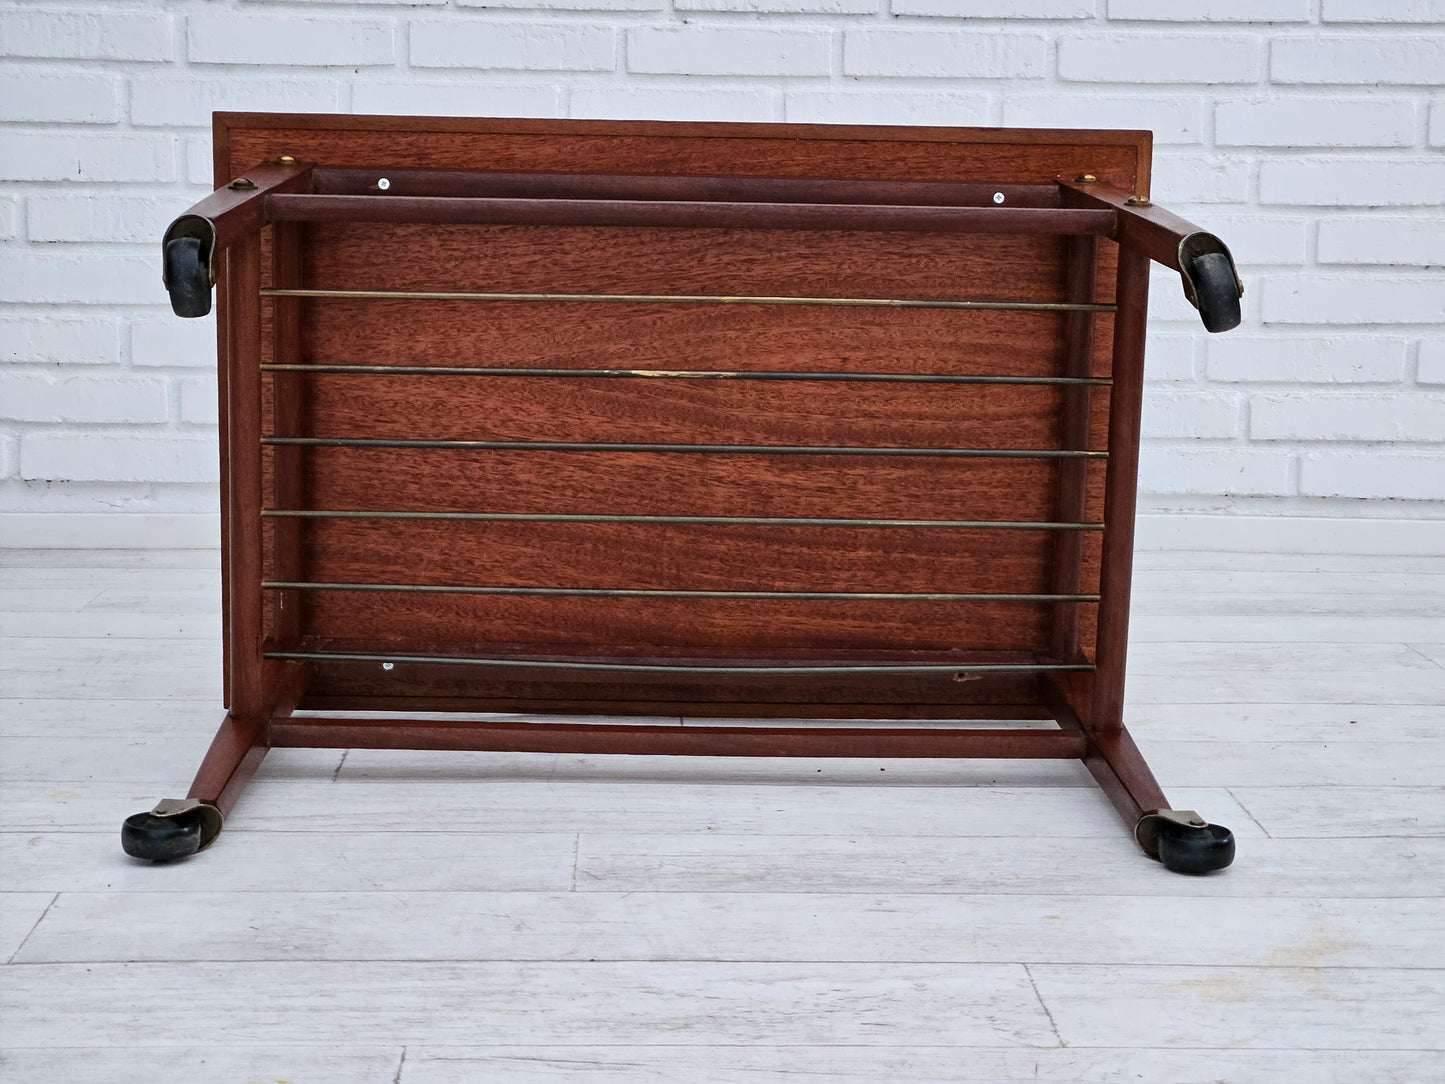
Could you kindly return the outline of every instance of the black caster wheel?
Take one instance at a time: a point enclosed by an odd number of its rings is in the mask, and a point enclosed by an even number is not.
[[[218,808],[209,803],[188,799],[161,801],[152,811],[134,814],[126,819],[121,830],[122,849],[130,856],[156,862],[169,861],[190,856],[210,845],[220,833],[223,819]]]
[[[1192,811],[1159,810],[1143,815],[1135,829],[1136,838],[1146,853],[1172,872],[1199,875],[1223,869],[1231,864],[1235,856],[1235,844],[1232,832],[1223,826],[1208,823]]]
[[[1204,326],[1208,332],[1223,332],[1238,326],[1241,320],[1240,300],[1234,270],[1228,256],[1212,251],[1196,257],[1191,262],[1191,276],[1195,289],[1195,296]]]
[[[167,240],[164,247],[164,278],[174,313],[178,316],[189,318],[204,317],[211,310],[211,285],[206,257],[201,239],[193,236],[179,236]]]

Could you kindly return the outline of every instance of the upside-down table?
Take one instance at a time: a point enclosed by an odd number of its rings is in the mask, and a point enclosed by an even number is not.
[[[220,113],[214,118],[216,191],[174,222],[163,239],[165,283],[178,316],[204,316],[217,286],[226,716],[188,795],[127,819],[121,837],[129,854],[159,861],[207,847],[270,747],[339,747],[805,757],[1081,758],[1151,856],[1184,873],[1219,869],[1233,860],[1232,834],[1168,803],[1122,722],[1149,261],[1167,265],[1212,332],[1237,325],[1242,288],[1224,244],[1149,202],[1150,135],[1142,132],[492,120]],[[572,719],[521,722],[498,713]]]

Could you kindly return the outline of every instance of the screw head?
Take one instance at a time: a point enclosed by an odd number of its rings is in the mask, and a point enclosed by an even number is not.
[[[282,164],[294,164],[296,160],[292,155],[283,155],[277,160]]]
[[[1098,183],[1098,178],[1096,175],[1089,173],[1085,173],[1076,177],[1076,183],[1089,184]]]
[[[380,190],[385,191],[389,189],[391,185],[391,183],[388,178],[382,177],[377,181],[377,186]]]

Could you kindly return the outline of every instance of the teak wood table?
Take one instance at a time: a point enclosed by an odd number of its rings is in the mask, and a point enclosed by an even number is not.
[[[209,845],[270,747],[338,747],[800,757],[1081,758],[1152,857],[1184,873],[1220,869],[1233,859],[1232,834],[1168,803],[1122,723],[1149,261],[1169,266],[1211,332],[1236,326],[1242,289],[1225,245],[1149,201],[1149,132],[541,121],[219,113],[214,119],[216,191],[174,222],[163,239],[165,282],[179,316],[206,315],[217,287],[226,716],[188,794],[126,820],[124,849],[147,860],[177,858]],[[786,725],[665,725],[617,720],[630,716],[797,720]],[[611,723],[515,722],[495,713],[614,716]]]

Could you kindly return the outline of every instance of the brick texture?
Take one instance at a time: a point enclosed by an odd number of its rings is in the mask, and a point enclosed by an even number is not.
[[[1406,455],[1372,449],[1368,451],[1343,451],[1308,454],[1303,457],[1300,478],[1300,492],[1307,496],[1445,502],[1445,453]]]
[[[148,61],[168,61],[174,56],[174,23],[161,4],[155,4],[152,11],[140,12],[114,8],[79,11],[6,9],[0,21],[0,55],[16,57]]]
[[[1328,22],[1434,23],[1445,22],[1445,0],[1323,0],[1323,21]]]
[[[850,30],[845,37],[843,68],[846,75],[974,79],[1021,79],[1044,78],[1048,53],[1047,42],[1042,36],[975,31],[971,30]]]
[[[47,375],[12,371],[0,375],[0,418],[34,422],[91,423],[164,422],[168,415],[167,386],[164,380],[126,376],[96,376],[53,378]]]
[[[1379,264],[1383,265],[1438,266],[1445,264],[1445,216],[1406,217],[1387,215],[1356,215],[1325,218],[1318,225],[1318,262],[1326,264]]]
[[[211,188],[210,114],[223,110],[831,123],[1149,128],[1157,145],[1151,195],[1229,243],[1245,276],[1244,326],[1228,335],[1207,336],[1170,270],[1154,268],[1141,478],[1148,506],[1314,514],[1326,506],[1358,516],[1363,502],[1408,501],[1424,515],[1445,516],[1445,107],[1445,0],[803,0],[0,0],[0,471],[0,508],[214,510],[215,318],[185,322],[170,316],[160,284],[158,239],[167,222]]]
[[[1376,384],[1400,382],[1404,376],[1409,339],[1402,336],[1314,336],[1298,334],[1263,336],[1240,333],[1212,337],[1208,340],[1206,372],[1210,380],[1225,383]]]
[[[1439,442],[1442,436],[1441,422],[1445,415],[1445,396],[1357,394],[1312,392],[1308,395],[1256,396],[1250,402],[1250,437],[1263,440]]]
[[[1108,0],[1109,18],[1180,23],[1192,22],[1303,23],[1311,21],[1315,0],[1201,0],[1188,4],[1161,3],[1156,0]]]
[[[1437,86],[1445,81],[1445,39],[1438,37],[1380,37],[1372,36],[1329,38],[1310,37],[1275,41],[1271,49],[1270,77],[1275,83],[1410,84]]]
[[[396,24],[385,19],[317,18],[247,13],[237,14],[190,15],[187,34],[188,58],[193,62],[216,64],[253,64],[315,66],[392,65],[397,58]]]
[[[121,79],[111,76],[46,74],[14,70],[0,74],[0,121],[112,124],[120,120]]]
[[[1419,348],[1417,382],[1426,385],[1445,385],[1445,338],[1422,341]]]
[[[224,80],[161,78],[157,79],[137,78],[131,83],[130,120],[136,126],[175,128],[184,127],[210,128],[212,111],[338,112],[343,106],[343,84],[337,80],[303,80],[245,77],[229,77]]]
[[[1264,204],[1363,207],[1422,205],[1439,207],[1445,200],[1445,155],[1417,158],[1298,158],[1265,161],[1260,167],[1259,200]]]
[[[417,68],[467,68],[513,70],[606,71],[615,68],[616,34],[611,27],[570,23],[500,23],[437,21],[412,24],[410,39],[410,63]]]
[[[1243,100],[1218,103],[1215,112],[1215,140],[1220,146],[1307,147],[1403,147],[1413,145],[1418,127],[1416,103],[1403,99],[1357,98],[1311,99],[1305,100]]]
[[[1064,80],[1108,83],[1205,84],[1250,83],[1258,79],[1262,46],[1258,38],[1247,35],[1215,32],[1208,35],[1169,35],[1154,33],[1097,37],[1069,37],[1059,43],[1059,75]]]
[[[631,72],[688,75],[807,76],[827,75],[831,62],[832,46],[830,34],[803,29],[792,30],[713,28],[674,29],[645,28],[629,31],[627,41],[627,68]]]

